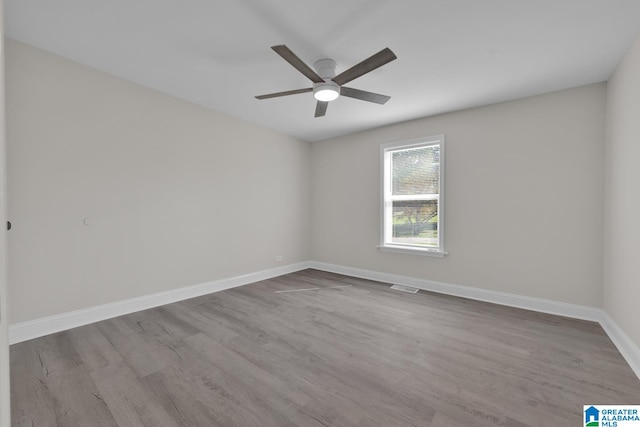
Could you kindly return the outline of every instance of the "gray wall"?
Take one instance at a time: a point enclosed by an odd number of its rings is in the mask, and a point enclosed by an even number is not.
[[[443,282],[597,307],[602,305],[602,222],[605,84],[588,86],[427,118],[312,144],[312,180],[312,260]],[[445,247],[449,254],[444,259],[379,251],[380,191],[379,144],[438,134],[446,134],[446,184]]]
[[[11,323],[29,320],[298,262],[309,258],[309,144],[119,79],[12,40],[7,40],[8,167],[9,213],[14,226],[9,236]],[[88,217],[93,226],[86,227],[82,221]],[[285,257],[281,264],[275,261],[276,254]]]
[[[633,341],[640,348],[640,311],[638,307],[640,300],[640,265],[639,261],[640,243],[640,55],[640,38],[638,38],[608,82],[607,112],[606,181],[605,218],[604,305],[605,310]]]

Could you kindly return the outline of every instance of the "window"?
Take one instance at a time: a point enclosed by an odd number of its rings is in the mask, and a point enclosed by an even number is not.
[[[444,135],[392,144],[381,145],[382,187],[382,240],[380,249],[440,256],[445,254],[443,246],[444,199],[443,194],[444,158]]]

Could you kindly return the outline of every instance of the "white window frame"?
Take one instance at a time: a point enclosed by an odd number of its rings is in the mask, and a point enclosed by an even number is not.
[[[444,222],[445,216],[444,212],[445,202],[444,172],[445,166],[445,135],[437,135],[428,137],[405,141],[384,144],[380,145],[381,199],[380,244],[378,248],[383,251],[396,252],[441,257],[447,254],[444,249]],[[439,182],[439,195],[425,195],[391,196],[391,153],[395,151],[435,145],[440,145]],[[423,200],[428,198],[438,199],[438,248],[432,248],[416,245],[395,243],[391,241],[393,216],[391,203],[395,200]]]

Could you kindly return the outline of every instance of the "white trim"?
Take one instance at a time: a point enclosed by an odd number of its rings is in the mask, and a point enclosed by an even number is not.
[[[572,304],[550,300],[466,286],[450,284],[441,282],[367,270],[320,262],[310,261],[310,268],[377,281],[414,287],[428,291],[508,306],[579,319],[600,322],[602,309]]]
[[[446,164],[445,145],[445,134],[427,137],[381,144],[380,149],[380,204],[381,208],[380,217],[380,248],[404,246],[400,243],[392,243],[391,228],[386,226],[385,221],[392,218],[392,201],[399,200],[438,200],[437,226],[438,234],[438,247],[435,256],[442,256],[446,254],[444,247],[445,193],[445,168]],[[395,149],[406,149],[419,148],[438,145],[440,150],[439,171],[439,193],[435,195],[423,195],[395,196],[391,195],[390,180],[391,173],[390,150]],[[401,251],[393,249],[388,251],[395,252],[414,253],[414,251]]]
[[[8,283],[7,268],[8,264],[7,255],[7,235],[6,230],[7,218],[7,160],[6,115],[7,110],[5,96],[6,92],[5,85],[5,44],[4,37],[0,42],[0,218],[1,232],[0,241],[0,427],[9,427],[11,423],[10,382],[10,360],[8,336],[8,313],[9,305],[7,300],[8,296]],[[0,0],[0,32],[4,33],[5,26],[4,21],[5,16],[4,11],[5,7],[4,1]]]
[[[409,195],[388,195],[388,199],[391,201],[409,201],[432,200],[439,200],[439,194],[413,194]]]
[[[600,324],[613,343],[627,362],[636,375],[640,380],[640,347],[633,342],[613,319],[602,309]]]
[[[417,247],[412,247],[408,245],[402,246],[385,245],[383,246],[377,246],[378,250],[389,252],[404,253],[408,254],[417,255],[439,257],[443,257],[449,253],[436,250]]]
[[[9,326],[9,344],[14,344],[69,329],[111,318],[163,305],[188,299],[280,276],[309,268],[308,261],[288,265],[260,271],[239,276],[231,277],[196,285],[129,299],[102,305],[18,323]]]

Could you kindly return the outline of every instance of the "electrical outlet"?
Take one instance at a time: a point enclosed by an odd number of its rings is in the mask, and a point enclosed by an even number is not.
[[[277,255],[275,258],[276,262],[280,262],[283,261],[283,256],[281,255]]]

